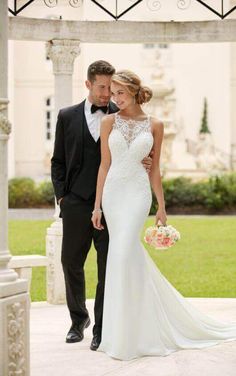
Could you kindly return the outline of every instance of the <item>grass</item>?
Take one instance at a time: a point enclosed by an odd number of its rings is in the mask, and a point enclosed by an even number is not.
[[[12,255],[25,255],[36,254],[45,255],[45,242],[46,230],[50,225],[52,221],[47,221],[43,220],[41,221],[31,220],[33,221],[25,220],[13,220],[9,222],[9,245]],[[46,300],[46,267],[38,267],[32,269],[31,296],[32,301],[42,301]]]
[[[222,216],[212,217],[174,217],[169,216],[169,222],[181,232],[181,241],[173,247],[166,251],[156,251],[151,249],[145,245],[148,251],[158,267],[166,277],[184,296],[193,297],[236,297],[236,217],[226,217]],[[13,255],[34,254],[45,255],[45,239],[46,229],[50,226],[51,221],[20,221],[9,221],[9,247]],[[46,300],[46,271],[44,266],[39,268],[33,268],[33,275],[31,287],[31,295],[32,301],[37,301]],[[85,269],[86,275],[86,286],[88,299],[94,297],[97,276],[96,257],[96,251],[92,248],[88,256]],[[154,223],[154,219],[150,216],[145,224],[148,226]]]

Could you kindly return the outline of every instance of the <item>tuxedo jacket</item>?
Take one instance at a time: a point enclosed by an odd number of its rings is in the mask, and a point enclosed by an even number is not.
[[[59,111],[56,127],[54,150],[51,162],[51,176],[55,194],[57,201],[67,193],[70,189],[71,183],[75,176],[81,169],[83,165],[84,140],[85,128],[87,125],[84,109],[85,104],[85,100],[79,104],[65,108]],[[109,102],[108,107],[108,113],[114,113],[119,110],[113,102]]]

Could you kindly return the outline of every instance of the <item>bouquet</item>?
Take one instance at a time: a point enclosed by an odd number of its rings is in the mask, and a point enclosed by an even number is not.
[[[174,245],[180,238],[180,234],[173,226],[169,225],[166,226],[160,225],[156,226],[151,226],[146,229],[144,239],[145,242],[156,249],[166,249]]]

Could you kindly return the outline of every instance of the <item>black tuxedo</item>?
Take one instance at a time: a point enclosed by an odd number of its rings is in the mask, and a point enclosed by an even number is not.
[[[105,272],[109,237],[104,217],[101,219],[105,229],[100,231],[93,228],[91,217],[95,199],[97,175],[100,162],[100,138],[96,143],[89,131],[84,112],[85,101],[77,105],[60,110],[56,127],[56,133],[53,157],[51,160],[51,173],[55,194],[57,201],[63,196],[60,207],[61,210],[60,215],[63,221],[62,260],[63,269],[65,278],[67,302],[71,317],[73,323],[79,324],[88,317],[88,312],[85,305],[85,289],[84,264],[93,240],[97,254],[98,276],[98,282],[96,292],[94,312],[95,314],[95,324],[93,330],[93,334],[101,334],[103,304],[105,277]],[[109,104],[109,113],[114,113],[119,109],[111,102]]]
[[[78,105],[76,105],[60,110],[56,127],[56,132],[54,150],[53,156],[51,160],[51,170],[52,180],[57,200],[65,195],[70,189],[72,183],[81,169],[83,162],[84,133],[87,126],[84,111],[85,100]],[[114,113],[119,109],[111,102],[109,104],[109,113]]]

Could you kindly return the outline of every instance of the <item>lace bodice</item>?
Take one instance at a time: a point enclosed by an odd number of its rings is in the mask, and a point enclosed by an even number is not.
[[[124,188],[123,192],[129,188],[132,192],[134,188],[144,193],[143,197],[147,197],[148,201],[150,198],[150,185],[148,175],[142,163],[143,158],[149,155],[153,145],[153,138],[151,130],[150,118],[149,116],[142,121],[123,119],[119,114],[115,114],[113,128],[109,136],[108,142],[111,155],[111,165],[106,180],[104,188],[104,192],[114,192],[118,189],[122,191],[122,185]],[[135,186],[131,189],[130,185]],[[139,201],[139,194],[137,198]]]
[[[135,140],[138,135],[143,132],[151,132],[150,117],[148,114],[147,118],[141,121],[131,119],[127,120],[123,118],[117,113],[115,113],[115,121],[112,129],[116,129],[120,131],[127,143],[128,147],[129,147],[131,143]]]
[[[113,127],[109,137],[109,141],[108,141],[112,159],[112,166],[119,164],[123,164],[123,168],[126,169],[133,168],[131,167],[138,163],[141,167],[140,161],[141,162],[143,158],[149,154],[153,144],[153,137],[151,132],[150,115],[145,119],[141,121],[133,120],[127,120],[122,118],[119,114],[115,114],[115,117]]]

